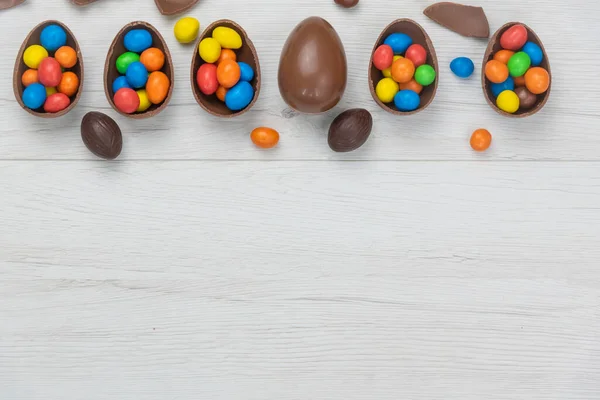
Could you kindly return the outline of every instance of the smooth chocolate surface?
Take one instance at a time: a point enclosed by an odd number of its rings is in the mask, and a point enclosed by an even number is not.
[[[357,149],[365,143],[369,137],[372,129],[373,123],[372,115],[365,109],[356,108],[344,111],[336,117],[330,126],[328,136],[328,143],[331,149],[337,152],[349,152]]]
[[[66,25],[59,21],[53,20],[49,20],[41,23],[32,29],[22,44],[17,56],[15,63],[13,75],[13,89],[16,100],[23,109],[35,116],[45,118],[55,118],[64,115],[73,109],[79,100],[83,89],[84,75],[84,67],[82,54],[78,43],[73,33]],[[55,113],[50,113],[46,112],[41,108],[36,110],[32,110],[25,106],[22,100],[22,95],[25,88],[22,84],[21,79],[24,72],[30,68],[23,62],[23,54],[28,47],[34,44],[40,44],[40,36],[41,32],[45,27],[54,24],[61,26],[67,34],[67,45],[73,48],[77,54],[77,64],[68,70],[73,72],[79,77],[79,86],[78,90],[74,96],[70,97],[71,101],[70,105],[65,109]],[[51,51],[50,56],[55,55]]]
[[[290,34],[284,46],[281,54],[278,72],[278,82],[280,93],[284,101],[293,109],[300,112],[309,114],[325,112],[331,109],[342,99],[347,83],[347,61],[343,44],[334,28],[324,19],[312,16],[299,23]]]
[[[261,71],[258,56],[255,47],[244,29],[238,24],[231,20],[223,19],[214,22],[207,27],[198,39],[193,49],[193,56],[191,66],[191,74],[190,78],[193,94],[198,104],[211,115],[229,118],[241,115],[251,109],[259,97],[261,85]],[[237,61],[244,62],[251,66],[255,74],[254,79],[250,82],[254,90],[254,98],[248,106],[239,111],[232,111],[221,101],[214,95],[207,95],[201,92],[196,82],[196,74],[201,65],[205,63],[200,56],[198,50],[199,44],[204,38],[211,37],[213,30],[220,26],[229,27],[237,32],[242,37],[242,48],[234,50]]]
[[[351,8],[356,6],[359,2],[359,0],[334,0],[336,4],[337,4],[345,8]]]
[[[490,106],[497,112],[502,115],[513,118],[521,118],[530,116],[541,110],[545,105],[550,95],[552,83],[552,75],[549,60],[543,44],[535,32],[525,24],[518,22],[509,22],[496,31],[490,40],[483,59],[481,72],[482,86],[486,100]],[[519,24],[524,26],[528,33],[528,40],[540,46],[543,53],[543,61],[539,66],[547,70],[550,76],[550,85],[548,89],[545,93],[536,96],[537,100],[529,109],[521,108],[516,112],[512,114],[499,109],[496,104],[496,98],[493,94],[491,88],[491,82],[485,77],[485,66],[488,61],[493,59],[495,53],[502,49],[500,39],[503,33],[515,24]]]
[[[489,24],[483,8],[471,6],[450,2],[439,2],[426,8],[423,13],[428,17],[439,24],[455,32],[467,37],[488,38],[490,33]]]
[[[398,115],[411,115],[421,111],[429,106],[435,97],[440,77],[438,62],[435,49],[428,35],[420,25],[411,19],[398,19],[389,24],[382,32],[375,44],[371,54],[373,54],[378,47],[383,44],[388,35],[395,33],[404,33],[408,35],[412,38],[414,44],[419,44],[423,46],[427,53],[426,63],[432,66],[436,72],[436,77],[434,82],[428,86],[424,86],[420,96],[420,105],[416,110],[408,112],[401,111],[396,108],[393,102],[388,104],[381,102],[377,96],[375,90],[377,83],[384,78],[383,73],[374,66],[372,62],[369,68],[369,75],[368,80],[372,96],[375,101],[380,107],[389,112]]]
[[[187,11],[189,9],[196,4],[200,0],[155,0],[156,5],[160,12],[164,15],[173,15]]]
[[[0,0],[0,10],[11,8],[21,4],[26,0]]]
[[[94,2],[98,0],[72,0],[73,3],[80,6],[86,5]]]
[[[166,108],[172,96],[174,84],[174,71],[171,54],[164,39],[157,29],[149,23],[142,21],[137,21],[126,24],[116,36],[109,49],[106,59],[104,73],[104,84],[106,97],[111,107],[120,114],[126,117],[136,119],[142,119],[151,117],[156,115]],[[149,31],[152,37],[153,41],[152,47],[160,49],[165,55],[165,62],[161,71],[166,74],[170,82],[170,86],[166,99],[160,104],[152,104],[145,112],[136,112],[132,114],[125,113],[119,110],[114,103],[113,98],[114,97],[113,84],[114,80],[121,75],[116,68],[116,61],[119,56],[127,51],[124,45],[124,37],[129,31],[134,29],[145,29]]]
[[[81,133],[82,139],[86,147],[94,154],[99,157],[110,160],[116,158],[120,155],[122,148],[122,134],[120,128],[116,122],[107,115],[99,112],[89,112],[83,117],[81,125]]]

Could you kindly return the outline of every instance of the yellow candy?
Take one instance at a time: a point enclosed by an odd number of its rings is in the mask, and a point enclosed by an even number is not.
[[[220,55],[221,51],[221,46],[217,40],[213,38],[205,38],[200,42],[199,47],[199,52],[200,56],[205,62],[209,63],[213,63],[217,61]]]
[[[221,26],[214,29],[212,35],[213,38],[217,40],[222,48],[231,49],[238,49],[242,47],[242,40],[240,35],[234,30],[230,28]]]
[[[390,67],[382,71],[383,75],[387,78],[391,78],[391,65]],[[393,57],[393,61],[395,61],[400,58],[402,58],[402,56],[400,55],[396,55]]]
[[[140,104],[137,110],[137,112],[143,112],[147,110],[151,105],[151,103],[149,100],[145,89],[139,89],[141,90],[137,90],[137,92],[140,102]]]
[[[515,113],[519,108],[520,104],[520,100],[517,94],[513,91],[509,90],[504,90],[506,91],[501,92],[496,101],[497,106],[502,110],[508,113]]]
[[[48,53],[46,49],[39,45],[30,45],[25,51],[23,55],[23,61],[28,67],[33,69],[37,69],[39,65],[44,58],[48,57]]]
[[[189,43],[195,41],[198,35],[200,27],[200,24],[198,20],[192,17],[185,17],[178,20],[174,27],[174,34],[179,43]]]
[[[53,94],[57,93],[57,89],[54,87],[46,87],[46,91],[47,97],[48,97]]]
[[[395,96],[399,90],[399,85],[393,79],[389,78],[382,78],[378,83],[376,87],[376,92],[378,99],[384,103],[388,103],[392,102]]]

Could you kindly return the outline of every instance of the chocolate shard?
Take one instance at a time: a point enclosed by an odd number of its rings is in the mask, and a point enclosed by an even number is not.
[[[196,4],[200,0],[155,0],[156,5],[160,12],[164,15],[173,15],[181,13],[189,9]]]
[[[423,13],[428,17],[439,24],[455,32],[467,37],[485,38],[489,38],[490,32],[489,23],[482,7],[469,6],[450,2],[438,2],[426,8]]]
[[[97,0],[72,0],[73,3],[80,6],[85,5],[87,5],[96,1]]]
[[[11,8],[21,4],[26,0],[0,0],[0,10]]]

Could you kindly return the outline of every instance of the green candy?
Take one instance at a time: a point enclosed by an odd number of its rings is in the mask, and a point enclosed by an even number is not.
[[[528,54],[524,52],[518,52],[511,56],[508,62],[507,67],[508,65],[509,72],[512,77],[520,77],[524,75],[531,66],[531,60]]]
[[[414,78],[416,82],[423,86],[428,86],[434,82],[436,77],[436,73],[433,67],[427,64],[423,64],[416,69],[415,73]]]
[[[126,52],[119,56],[116,62],[116,66],[119,73],[124,75],[126,73],[127,69],[131,63],[135,62],[140,61],[140,57],[138,54],[131,52]]]

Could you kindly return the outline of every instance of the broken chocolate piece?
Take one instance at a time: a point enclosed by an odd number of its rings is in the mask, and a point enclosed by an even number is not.
[[[181,13],[189,9],[196,4],[200,0],[155,0],[156,5],[160,12],[164,15],[172,15],[176,14]]]
[[[25,1],[26,0],[0,0],[0,10],[11,8],[16,6],[19,5]]]
[[[483,8],[479,7],[470,6],[449,2],[441,2],[432,5],[426,8],[423,13],[428,17],[439,24],[455,32],[467,37],[488,38],[490,34],[489,24]]]
[[[94,2],[97,0],[72,0],[73,3],[80,6],[89,4]]]

